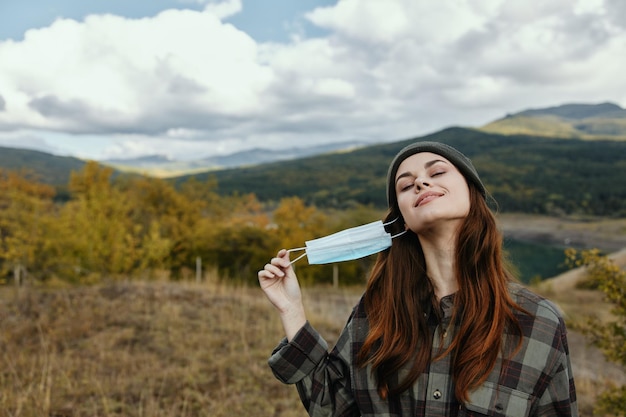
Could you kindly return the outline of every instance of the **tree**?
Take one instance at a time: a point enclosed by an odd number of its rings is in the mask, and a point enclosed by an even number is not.
[[[64,205],[60,213],[57,232],[58,270],[60,275],[82,282],[98,281],[103,277],[115,277],[126,276],[139,270],[143,256],[142,247],[144,233],[149,235],[149,227],[139,223],[134,223],[131,214],[135,209],[127,194],[112,185],[112,169],[103,167],[94,162],[88,162],[82,171],[72,173],[69,185],[71,200]]]
[[[274,221],[276,225],[276,235],[280,238],[281,244],[284,248],[295,248],[304,246],[305,241],[320,237],[327,234],[326,221],[326,217],[314,207],[307,207],[301,199],[297,197],[283,198],[274,212]]]
[[[595,317],[590,318],[584,323],[575,325],[585,334],[590,336],[592,344],[601,349],[607,359],[622,366],[626,366],[626,271],[622,270],[609,258],[600,254],[599,250],[576,251],[571,249],[566,252],[567,262],[569,266],[577,267],[586,266],[586,279],[581,283],[584,288],[596,287],[603,292],[606,300],[613,305],[611,311],[615,318],[613,322],[605,323],[601,322]],[[614,388],[600,395],[595,410],[599,415],[609,415],[626,416],[626,386]]]
[[[172,184],[162,179],[154,178],[137,178],[125,184],[121,189],[129,200],[133,208],[128,216],[132,224],[141,225],[142,235],[149,233],[152,243],[151,247],[160,247],[162,252],[167,246],[167,255],[163,260],[163,267],[171,271],[175,278],[180,276],[182,271],[195,265],[195,256],[192,252],[192,243],[190,239],[199,220],[205,204],[201,201],[191,199],[186,195],[177,191]]]
[[[200,256],[206,263],[215,266],[221,277],[247,283],[257,283],[256,271],[273,255],[279,245],[278,239],[273,232],[269,217],[254,195],[221,197],[218,204],[209,204],[192,237],[196,256]]]
[[[47,228],[50,218],[49,214],[53,211],[53,202],[54,190],[49,186],[32,181],[28,178],[26,173],[22,174],[11,172],[0,171],[0,270],[4,276],[11,274],[15,283],[19,285],[27,273],[45,268],[46,258],[42,253],[46,243]]]

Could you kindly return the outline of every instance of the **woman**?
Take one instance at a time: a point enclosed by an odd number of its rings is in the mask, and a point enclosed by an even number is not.
[[[271,356],[269,363],[276,377],[286,383],[295,383],[305,407],[311,416],[578,416],[565,325],[557,308],[550,302],[518,285],[504,265],[500,235],[486,201],[486,190],[470,160],[451,146],[433,142],[417,142],[400,151],[390,164],[387,180],[388,213],[385,220],[400,229],[391,231],[393,235],[408,231],[392,241],[392,246],[379,253],[363,296],[351,315],[334,348],[328,353],[326,343],[305,318],[299,286],[287,252],[283,249],[258,274],[262,289],[279,312],[286,336]]]

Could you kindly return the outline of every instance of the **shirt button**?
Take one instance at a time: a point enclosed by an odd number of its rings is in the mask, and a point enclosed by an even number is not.
[[[433,392],[433,398],[437,400],[438,400],[442,398],[442,393],[438,389]]]

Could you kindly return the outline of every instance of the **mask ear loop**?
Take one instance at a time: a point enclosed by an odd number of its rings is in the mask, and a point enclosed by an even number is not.
[[[395,235],[393,235],[392,234],[391,239],[393,239],[402,235],[406,233],[407,233],[408,230],[405,230]],[[383,222],[383,226],[386,226],[395,222],[400,219],[398,218],[400,217],[396,217],[396,218],[388,222],[384,223]]]
[[[295,260],[290,261],[290,265],[294,265],[293,264],[307,255],[306,251],[300,255],[294,259]],[[302,247],[300,248],[296,248],[287,250],[288,254],[289,253],[302,250],[306,250],[306,247]]]
[[[384,223],[383,222],[383,226],[386,226],[395,222],[400,218],[398,217],[396,217],[396,218],[388,222]]]
[[[391,236],[391,239],[393,239],[402,235],[408,232],[408,230],[405,230],[395,235]]]

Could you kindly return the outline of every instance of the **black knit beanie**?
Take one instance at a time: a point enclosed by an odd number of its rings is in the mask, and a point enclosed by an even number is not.
[[[446,144],[435,142],[424,141],[415,143],[407,146],[398,153],[393,159],[388,171],[387,180],[387,200],[389,207],[396,199],[395,182],[395,178],[399,165],[408,157],[421,152],[430,152],[442,156],[452,163],[464,176],[469,181],[475,184],[483,196],[486,197],[486,190],[477,173],[470,159],[454,148]]]

